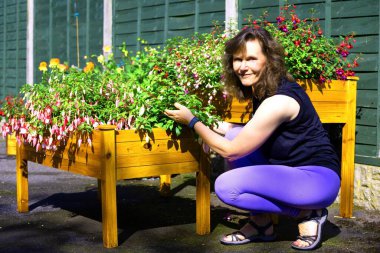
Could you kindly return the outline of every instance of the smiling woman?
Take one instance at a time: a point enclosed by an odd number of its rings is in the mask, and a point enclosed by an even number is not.
[[[234,94],[243,97],[251,97],[255,105],[252,118],[243,126],[231,126],[223,136],[209,128],[196,118],[189,109],[179,103],[174,104],[177,110],[165,110],[166,115],[180,123],[189,125],[211,149],[227,159],[231,169],[218,177],[215,182],[215,193],[224,203],[252,212],[249,222],[239,230],[224,236],[221,240],[222,244],[236,245],[259,241],[273,241],[276,237],[270,215],[274,213],[300,218],[299,230],[300,236],[291,246],[296,249],[305,250],[313,249],[319,245],[323,225],[327,217],[327,207],[334,202],[340,188],[340,165],[338,157],[306,92],[287,72],[282,48],[264,28],[245,28],[226,43],[225,54],[226,84]]]

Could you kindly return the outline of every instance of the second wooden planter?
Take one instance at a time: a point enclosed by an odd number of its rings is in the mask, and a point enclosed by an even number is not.
[[[114,126],[100,126],[100,128],[92,132],[92,145],[82,145],[78,147],[77,138],[73,137],[56,151],[44,151],[36,152],[35,148],[27,145],[16,146],[16,171],[18,212],[25,212],[29,211],[28,202],[28,161],[34,162],[70,172],[97,178],[99,182],[99,189],[101,193],[103,234],[103,242],[105,247],[109,248],[118,246],[116,198],[116,180],[156,176],[161,176],[161,188],[164,190],[170,187],[170,174],[177,174],[193,172],[197,172],[196,185],[196,233],[201,234],[206,234],[210,232],[210,182],[209,177],[210,173],[209,166],[206,156],[202,155],[200,144],[195,139],[191,131],[174,139],[161,129],[155,129],[148,137],[131,130],[116,131]]]

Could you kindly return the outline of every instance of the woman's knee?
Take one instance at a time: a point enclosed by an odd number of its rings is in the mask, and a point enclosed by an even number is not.
[[[222,174],[216,179],[214,189],[215,187],[215,192],[219,199],[223,202],[227,204],[231,204],[231,203],[238,198],[239,194],[237,186],[235,180],[231,180],[231,176],[229,172],[227,172]]]

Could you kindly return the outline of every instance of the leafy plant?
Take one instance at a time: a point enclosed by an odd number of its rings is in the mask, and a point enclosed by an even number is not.
[[[61,142],[66,140],[71,135],[80,133],[78,146],[85,142],[91,146],[90,133],[101,124],[114,124],[116,129],[134,129],[140,131],[150,132],[154,127],[160,127],[170,131],[176,135],[181,134],[182,126],[163,114],[164,110],[172,107],[175,102],[184,104],[207,125],[214,125],[220,119],[215,112],[214,101],[221,84],[221,73],[214,71],[206,74],[201,65],[211,66],[220,61],[222,47],[222,43],[216,43],[223,37],[215,34],[200,35],[196,34],[192,40],[181,38],[172,39],[163,50],[147,46],[132,56],[124,45],[120,48],[122,55],[121,59],[116,60],[112,52],[108,51],[105,55],[95,55],[88,57],[86,66],[82,69],[73,66],[69,67],[58,59],[51,59],[49,64],[42,61],[38,69],[42,72],[41,82],[34,84],[26,84],[20,89],[24,99],[13,103],[13,98],[7,98],[1,113],[7,120],[2,129],[3,137],[14,132],[19,142],[26,141],[38,150],[43,149],[56,150]],[[200,61],[206,51],[212,54],[206,60]],[[196,66],[195,59],[200,62]],[[218,48],[217,52],[211,53]]]
[[[175,101],[184,104],[206,125],[213,126],[224,112],[216,109],[225,107],[228,103],[227,96],[222,90],[223,83],[222,60],[224,45],[227,39],[238,31],[229,30],[224,35],[217,24],[211,33],[197,34],[190,38],[173,38],[168,40],[164,48],[154,48],[141,41],[142,50],[132,55],[123,44],[121,48],[121,58],[116,60],[109,46],[104,47],[105,54],[86,57],[87,65],[82,69],[62,63],[57,59],[51,59],[50,63],[41,62],[39,69],[43,73],[39,83],[26,85],[21,88],[22,99],[7,97],[0,111],[0,115],[7,120],[2,127],[3,137],[14,132],[19,142],[26,141],[37,149],[57,149],[59,144],[73,134],[82,134],[78,141],[78,145],[84,142],[91,146],[91,132],[101,124],[112,124],[118,129],[132,129],[149,132],[157,126],[179,135],[184,127],[164,115],[163,111],[167,108],[172,108]],[[352,69],[358,66],[357,57],[351,61],[347,60],[354,41],[352,34],[342,39],[337,45],[334,40],[324,36],[316,18],[300,19],[296,13],[296,5],[285,4],[275,24],[266,21],[267,13],[258,19],[248,17],[246,26],[261,26],[268,30],[285,48],[285,61],[290,73],[297,79],[317,79],[321,84],[333,79],[344,79],[355,74]]]
[[[355,41],[353,34],[348,35],[343,38],[340,37],[341,41],[337,44],[334,40],[323,35],[323,31],[319,24],[319,19],[313,17],[314,9],[310,10],[312,17],[303,19],[299,18],[296,12],[296,5],[291,5],[286,3],[281,9],[280,14],[276,19],[277,23],[270,23],[267,19],[268,13],[266,12],[256,20],[251,15],[246,19],[247,23],[246,27],[263,27],[270,32],[285,49],[285,61],[289,72],[297,79],[311,79],[318,80],[320,84],[333,79],[342,80],[346,80],[347,77],[356,75],[353,69],[358,66],[357,57],[350,61],[348,57]]]

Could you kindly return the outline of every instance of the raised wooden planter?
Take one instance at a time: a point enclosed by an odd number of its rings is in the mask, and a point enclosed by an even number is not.
[[[196,172],[196,232],[203,235],[210,232],[210,196],[209,163],[200,146],[190,131],[177,139],[171,139],[164,130],[155,129],[147,142],[145,136],[139,134],[132,130],[116,131],[114,126],[105,125],[92,133],[92,146],[82,144],[78,148],[76,137],[70,138],[66,145],[62,146],[57,152],[50,151],[38,152],[33,147],[26,145],[16,146],[16,161],[17,207],[19,212],[28,212],[28,171],[27,160],[70,172],[97,178],[101,195],[103,234],[103,243],[106,248],[118,247],[116,195],[116,180],[154,176]],[[161,186],[164,191],[170,186],[170,176],[161,176]]]
[[[300,80],[298,81],[305,89],[318,113],[322,123],[343,123],[342,136],[341,178],[340,205],[340,216],[347,218],[352,217],[354,188],[354,177],[355,137],[356,113],[356,94],[358,77],[350,77],[348,81],[335,80],[321,88],[309,80]],[[249,120],[252,112],[252,105],[246,102],[241,102],[233,100],[230,109],[225,118],[225,121],[236,123],[244,123]]]
[[[116,198],[116,181],[122,179],[145,177],[161,175],[161,189],[166,190],[170,185],[170,174],[175,174],[193,172],[197,172],[196,201],[196,233],[201,234],[210,233],[210,173],[209,162],[192,135],[181,136],[178,140],[171,139],[164,130],[156,129],[153,133],[150,142],[146,144],[145,137],[130,130],[115,131],[113,126],[103,126],[93,132],[93,143],[92,147],[84,145],[77,147],[76,138],[70,139],[68,143],[57,152],[36,152],[34,148],[25,145],[17,146],[14,137],[9,138],[7,144],[7,152],[10,156],[16,150],[17,203],[19,212],[28,212],[28,173],[27,160],[75,173],[92,177],[99,179],[99,189],[101,193],[103,224],[103,242],[105,247],[109,248],[118,246],[117,227]],[[358,77],[345,81],[334,81],[325,87],[321,89],[313,83],[306,81],[298,82],[304,86],[314,105],[323,123],[343,123],[342,142],[342,173],[340,213],[342,217],[352,217],[354,177],[355,132],[356,114],[356,90]],[[248,121],[252,112],[252,107],[249,103],[233,100],[225,116],[226,121],[237,123],[244,123]]]

